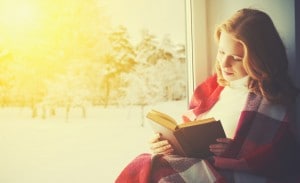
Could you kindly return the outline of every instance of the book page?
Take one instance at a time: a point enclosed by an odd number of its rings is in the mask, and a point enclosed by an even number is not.
[[[208,118],[206,119],[202,119],[189,122],[180,124],[179,123],[178,128],[188,127],[189,126],[193,126],[195,125],[208,123],[216,121],[215,118]]]
[[[176,120],[167,114],[162,112],[160,112],[156,110],[152,110],[148,113],[153,113],[151,114],[156,115],[169,121],[174,124],[177,124]]]
[[[146,117],[152,120],[152,121],[157,123],[173,131],[175,131],[176,128],[177,130],[177,124],[175,120],[173,118],[166,114],[155,110],[152,110],[147,113]]]

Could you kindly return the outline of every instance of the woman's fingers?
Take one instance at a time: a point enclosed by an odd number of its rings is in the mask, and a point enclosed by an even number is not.
[[[159,141],[161,135],[158,133],[157,133],[150,139],[149,143],[154,143]]]
[[[224,151],[225,153],[226,147],[222,144],[213,144],[215,145],[210,145],[209,147],[211,152],[216,155],[221,155]]]
[[[159,142],[152,143],[150,147],[153,152],[156,153],[163,153],[171,151],[172,147],[168,142],[167,140],[163,140],[161,141],[157,141]]]
[[[170,144],[163,146],[161,146],[157,148],[152,149],[152,151],[156,154],[168,154],[172,152],[173,152],[173,150]]]
[[[219,138],[221,139],[217,139],[215,140],[220,143],[215,144],[211,144],[209,147],[211,152],[218,156],[225,152],[228,148],[230,144],[231,144],[233,140],[228,138]]]
[[[151,148],[151,149],[155,149],[167,146],[168,145],[169,145],[168,141],[166,140],[162,140],[154,143],[152,143]]]
[[[151,151],[155,154],[169,154],[173,152],[174,151],[172,147],[167,140],[160,140],[160,134],[155,134],[153,138],[151,139],[150,140],[150,147]]]
[[[219,138],[215,140],[220,143],[224,143],[228,144],[232,143],[233,140],[229,138]]]
[[[220,144],[213,144],[209,146],[210,149],[216,151],[218,151],[223,150],[227,148],[228,144],[218,143]]]

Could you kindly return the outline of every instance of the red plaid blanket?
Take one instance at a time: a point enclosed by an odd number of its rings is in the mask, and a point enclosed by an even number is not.
[[[250,93],[248,97],[248,101],[241,115],[233,144],[223,156],[213,157],[208,160],[180,157],[174,155],[168,156],[155,156],[153,157],[149,154],[144,154],[139,156],[126,167],[125,167],[116,180],[117,183],[130,182],[142,182],[146,183],[151,182],[190,182],[194,183],[201,182],[207,183],[212,182],[216,183],[231,182],[263,182],[267,183],[276,182],[282,182],[287,183],[300,182],[299,174],[300,170],[299,146],[290,127],[295,121],[293,108],[285,106],[271,104],[262,97],[254,94]],[[211,92],[214,96],[208,101],[201,101],[202,97],[197,97],[196,91],[192,103],[198,105],[191,105],[192,110],[195,115],[209,104],[214,103],[218,96],[216,93],[220,93],[221,89],[216,83],[216,79],[210,79],[199,87],[212,87]]]
[[[220,182],[224,181],[222,177],[218,174],[206,160],[201,160],[201,159],[181,157],[176,155],[169,155],[167,156],[157,155],[153,157],[151,154],[141,154],[132,161],[123,171],[119,176],[116,182],[121,183],[131,183],[166,182],[172,182],[181,183],[190,182],[194,183],[201,182],[205,183],[214,182]],[[145,169],[143,167],[147,167],[151,164],[152,166],[147,175],[140,172]],[[140,161],[141,159],[146,160],[151,160],[151,163],[147,163],[145,164]],[[131,167],[135,164],[135,168]]]

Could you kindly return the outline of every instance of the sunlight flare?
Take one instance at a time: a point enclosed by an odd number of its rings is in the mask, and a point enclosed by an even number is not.
[[[3,1],[1,2],[0,11],[0,22],[2,26],[2,28],[6,28],[10,30],[10,31],[14,30],[23,29],[23,30],[29,28],[33,26],[37,23],[38,13],[38,9],[36,6],[36,4],[24,1]]]

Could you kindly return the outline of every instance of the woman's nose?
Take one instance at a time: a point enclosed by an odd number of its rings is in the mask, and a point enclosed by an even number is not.
[[[220,66],[221,65],[223,67],[229,67],[231,65],[230,61],[230,57],[225,55],[224,55],[221,60]]]

